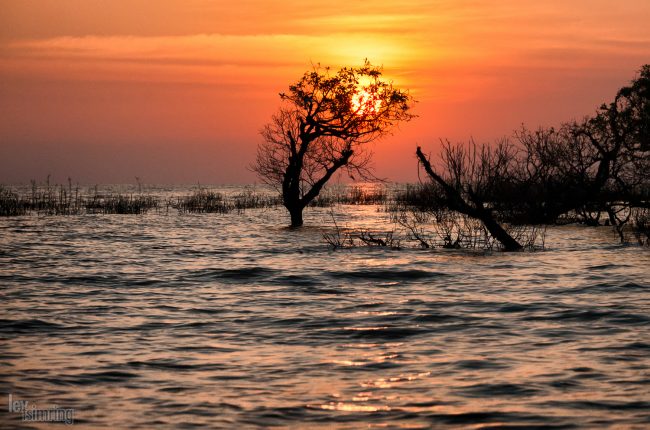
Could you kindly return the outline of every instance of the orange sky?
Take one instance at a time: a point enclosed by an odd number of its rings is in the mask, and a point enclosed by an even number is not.
[[[385,66],[385,74],[399,86],[408,87],[419,102],[415,111],[419,117],[374,146],[376,174],[395,181],[416,179],[415,146],[436,149],[439,138],[488,140],[510,133],[523,122],[531,126],[555,124],[592,113],[599,104],[612,99],[616,90],[633,78],[640,65],[650,62],[650,4],[649,0],[573,0],[569,1],[483,0],[389,1],[358,2],[331,0],[321,2],[245,0],[231,2],[207,0],[0,0],[0,184],[43,180],[50,172],[59,183],[69,176],[81,183],[133,183],[137,175],[147,183],[247,183],[256,180],[247,167],[253,159],[260,129],[279,105],[279,94],[315,62],[336,67],[362,64],[363,58]]]

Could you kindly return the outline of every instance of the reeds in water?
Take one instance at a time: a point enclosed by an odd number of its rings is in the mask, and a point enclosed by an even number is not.
[[[213,213],[224,214],[233,212],[240,213],[250,209],[258,209],[282,207],[282,199],[280,195],[257,191],[250,187],[238,193],[221,192],[200,187],[188,194],[165,199],[142,192],[142,186],[138,181],[138,192],[127,193],[100,191],[98,187],[82,190],[78,185],[74,186],[69,178],[67,185],[50,185],[49,176],[45,184],[40,185],[32,180],[30,189],[18,192],[9,188],[0,188],[0,216],[13,216],[30,214],[47,215],[119,214],[142,214],[152,211],[175,209],[180,213]],[[383,187],[352,186],[350,187],[336,187],[326,190],[309,206],[316,207],[329,207],[340,204],[347,205],[369,205],[386,203],[390,200],[388,191]]]
[[[126,195],[120,194],[103,196],[96,194],[84,202],[84,206],[87,213],[116,214],[143,214],[152,209],[156,209],[160,206],[158,198],[153,196],[137,195]]]
[[[16,193],[10,190],[0,186],[0,216],[16,216],[25,215],[28,211],[28,206],[26,202]]]
[[[637,211],[634,216],[634,230],[633,232],[639,244],[643,246],[650,247],[650,209],[645,208]]]
[[[29,197],[29,210],[40,214],[53,215],[76,215],[81,213],[83,209],[83,201],[78,185],[73,188],[71,179],[68,177],[68,186],[60,185],[50,186],[49,175],[44,188],[38,187],[35,181],[31,180],[31,193]]]
[[[22,194],[0,186],[0,216],[15,216],[35,213],[39,215],[78,215],[90,213],[113,214],[140,214],[145,213],[152,209],[160,207],[160,202],[157,197],[149,195],[100,194],[95,186],[94,193],[82,193],[79,186],[74,186],[69,178],[67,186],[61,185],[50,185],[49,178],[44,186],[38,186],[35,181],[31,181],[31,186],[28,192]]]
[[[324,191],[315,199],[310,204],[311,207],[330,207],[337,204],[350,205],[373,205],[386,204],[390,199],[389,193],[384,187],[360,186],[349,186],[351,187],[336,188]]]
[[[169,205],[181,212],[194,213],[228,213],[234,211],[240,213],[248,209],[257,209],[277,207],[282,204],[280,196],[271,196],[258,193],[250,189],[238,194],[229,195],[200,188],[189,195],[177,197]]]
[[[231,203],[226,201],[225,196],[221,193],[216,192],[203,189],[199,189],[190,195],[177,197],[170,205],[182,213],[188,212],[191,213],[228,213],[235,207]]]
[[[251,189],[247,188],[244,192],[237,194],[232,197],[234,208],[238,211],[242,211],[248,209],[258,209],[278,207],[282,205],[282,198],[278,195],[266,195],[258,193]]]

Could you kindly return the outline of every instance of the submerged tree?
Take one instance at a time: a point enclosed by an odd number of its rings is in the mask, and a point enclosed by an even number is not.
[[[565,213],[572,211],[586,224],[599,225],[602,212],[607,214],[607,222],[618,227],[623,223],[616,213],[625,208],[627,213],[631,207],[648,207],[648,191],[650,187],[650,177],[647,173],[650,169],[650,65],[645,65],[640,69],[640,74],[631,84],[620,89],[613,102],[601,106],[594,116],[579,122],[566,123],[559,130],[541,128],[533,132],[524,128],[515,135],[521,144],[525,159],[520,165],[519,181],[522,185],[519,209],[530,222],[554,222]]]
[[[329,69],[317,66],[288,88],[290,92],[279,94],[284,104],[261,131],[263,141],[258,147],[256,160],[252,167],[262,181],[281,191],[284,205],[290,213],[292,227],[297,227],[303,224],[302,210],[318,196],[323,187],[336,171],[342,168],[362,178],[372,178],[369,164],[371,153],[366,149],[367,144],[388,133],[400,122],[409,120],[414,117],[410,112],[413,100],[407,91],[396,88],[391,82],[382,80],[382,69],[367,62],[359,68],[343,68],[331,75]]]
[[[502,140],[494,147],[485,144],[479,146],[472,142],[469,146],[455,145],[444,141],[441,156],[443,164],[443,173],[437,173],[419,146],[416,152],[418,160],[433,183],[441,198],[442,205],[451,210],[481,221],[491,236],[500,242],[505,251],[517,251],[524,247],[502,227],[497,218],[492,207],[492,200],[504,184],[504,179],[510,177],[516,152],[513,146],[506,140]]]
[[[601,106],[594,116],[578,121],[566,123],[559,128],[522,129],[515,133],[516,146],[504,140],[492,145],[469,145],[444,143],[441,155],[442,166],[437,170],[419,148],[416,153],[419,161],[433,184],[434,201],[451,210],[480,220],[492,236],[500,242],[505,250],[521,250],[522,244],[502,227],[501,223],[528,225],[555,223],[568,216],[590,225],[599,225],[603,214],[607,215],[605,223],[613,226],[624,241],[623,227],[630,219],[635,220],[638,236],[647,230],[647,217],[642,216],[650,209],[650,91],[650,65],[644,65],[630,85],[619,89],[613,102]]]

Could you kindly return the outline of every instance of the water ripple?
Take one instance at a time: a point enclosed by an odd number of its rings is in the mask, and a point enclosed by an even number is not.
[[[650,422],[650,285],[648,281],[649,254],[636,246],[608,246],[613,239],[611,229],[585,229],[575,226],[549,227],[545,252],[511,254],[437,250],[388,251],[362,248],[334,252],[322,242],[322,234],[332,229],[329,209],[317,208],[306,210],[307,229],[282,229],[287,220],[283,210],[248,211],[243,214],[168,216],[161,213],[136,216],[27,217],[0,219],[0,391],[39,406],[75,407],[75,424],[85,428],[111,427],[140,429],[211,428],[480,428],[484,429],[645,428]],[[355,206],[335,209],[351,228],[385,229],[390,219],[375,207]],[[18,414],[7,414],[9,428],[23,425]],[[224,192],[243,192],[239,187],[226,187]]]

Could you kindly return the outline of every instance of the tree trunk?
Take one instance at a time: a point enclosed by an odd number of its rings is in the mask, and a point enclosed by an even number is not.
[[[303,226],[303,207],[300,205],[294,205],[290,207],[288,205],[287,208],[290,214],[291,222],[290,226],[293,228]]]
[[[419,160],[429,177],[434,181],[441,185],[450,203],[450,208],[459,212],[480,220],[492,236],[502,244],[504,251],[518,251],[523,248],[494,218],[490,210],[484,208],[483,204],[479,202],[466,201],[461,192],[453,187],[434,171],[428,159],[422,152],[420,147],[418,147],[416,153]]]
[[[292,157],[285,173],[283,184],[283,203],[290,215],[291,221],[290,228],[299,227],[303,225],[303,221],[302,212],[305,205],[302,202],[300,196],[300,171],[302,164],[302,160],[297,160],[293,157]]]
[[[488,212],[483,211],[479,211],[478,217],[492,236],[502,244],[504,251],[520,251],[523,247],[511,236],[503,228]]]

